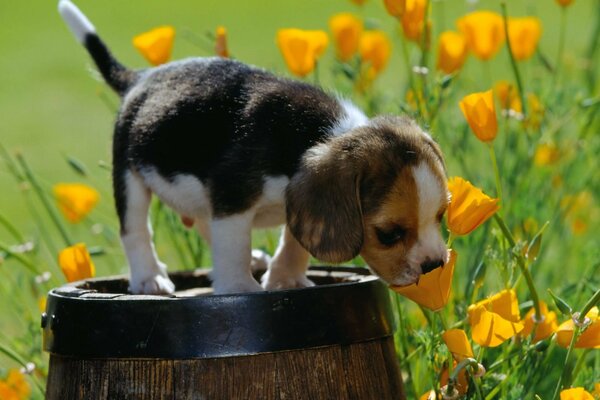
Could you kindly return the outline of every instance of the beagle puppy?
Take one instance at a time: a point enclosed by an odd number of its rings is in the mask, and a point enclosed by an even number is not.
[[[446,263],[448,252],[440,231],[440,223],[449,201],[443,156],[437,144],[414,121],[405,117],[382,116],[370,119],[354,105],[307,83],[279,77],[259,68],[223,58],[191,58],[136,72],[123,66],[114,58],[86,17],[68,0],[59,1],[59,12],[80,43],[87,49],[107,83],[120,95],[122,101],[115,125],[113,145],[113,186],[122,242],[130,267],[130,290],[134,293],[173,293],[174,287],[156,254],[147,217],[152,192],[194,226],[210,245],[214,264],[212,276],[214,293],[221,294],[313,286],[305,275],[311,255],[324,262],[340,263],[361,255],[375,274],[391,285],[407,285],[417,282],[420,275]],[[252,276],[251,229],[285,224],[281,240],[260,285]]]

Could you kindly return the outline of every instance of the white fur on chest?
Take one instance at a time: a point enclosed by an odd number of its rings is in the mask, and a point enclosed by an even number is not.
[[[144,181],[156,196],[162,201],[181,215],[195,219],[208,220],[212,218],[213,213],[210,198],[210,190],[198,178],[187,174],[181,174],[170,180],[166,179],[153,168],[141,172]],[[253,226],[259,228],[281,225],[285,223],[285,189],[290,179],[284,176],[265,176],[261,195],[251,208],[242,212],[254,214]]]

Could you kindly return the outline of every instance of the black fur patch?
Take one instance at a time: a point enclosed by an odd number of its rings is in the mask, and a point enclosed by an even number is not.
[[[310,147],[326,138],[330,129],[343,112],[339,102],[321,90],[305,83],[277,77],[267,72],[235,61],[215,58],[180,61],[140,73],[138,82],[126,94],[116,127],[114,144],[115,190],[117,205],[125,203],[119,199],[124,171],[129,167],[141,170],[152,167],[169,180],[181,173],[194,175],[210,188],[214,215],[218,217],[244,211],[261,195],[264,176],[283,175],[290,177],[295,173],[302,154]]]

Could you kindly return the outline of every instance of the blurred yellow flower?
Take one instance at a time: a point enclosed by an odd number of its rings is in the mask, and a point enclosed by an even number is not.
[[[40,297],[38,300],[38,307],[39,311],[43,313],[46,309],[47,300],[45,296],[44,297]]]
[[[215,54],[221,57],[225,58],[229,58],[229,52],[227,44],[227,32],[226,28],[222,26],[218,26],[216,30],[215,43]]]
[[[484,142],[490,142],[494,140],[496,136],[498,127],[492,89],[485,92],[474,93],[466,96],[460,101],[459,105],[469,125],[477,138]]]
[[[438,43],[437,64],[437,68],[447,74],[450,74],[458,70],[463,66],[468,54],[468,50],[465,38],[463,34],[452,31],[445,31],[440,35]]]
[[[355,54],[358,49],[360,39],[363,29],[363,24],[361,20],[352,14],[348,13],[340,13],[331,17],[329,21],[329,25],[332,32],[334,43],[336,47],[336,54],[339,59],[345,62],[350,60],[351,57]]]
[[[359,45],[359,51],[362,62],[368,65],[368,76],[372,79],[385,68],[389,59],[391,52],[391,43],[386,34],[382,31],[376,30],[366,31],[361,35]]]
[[[444,266],[435,269],[430,272],[420,276],[418,283],[405,286],[391,286],[391,289],[404,296],[414,301],[420,305],[434,311],[442,309],[446,304],[450,296],[452,279],[454,271],[457,255],[455,251],[451,250],[449,260]]]
[[[563,7],[566,7],[572,4],[574,0],[556,0],[557,3]]]
[[[540,301],[540,307],[542,315],[542,320],[538,323],[533,340],[534,343],[549,337],[555,332],[558,326],[557,321],[557,316],[555,312],[549,311],[547,305],[542,301]],[[524,337],[528,337],[533,331],[535,324],[534,320],[535,316],[535,309],[533,308],[528,311],[523,320],[524,328],[522,332],[521,330],[520,336]]]
[[[519,113],[523,112],[522,111],[522,105],[518,93],[517,88],[511,83],[505,80],[500,80],[494,84],[493,92],[499,101],[500,106],[502,110],[509,110],[511,109]]]
[[[447,213],[447,221],[448,229],[455,235],[465,235],[471,232],[488,219],[499,209],[498,198],[492,198],[483,193],[482,190],[474,186],[468,181],[460,177],[454,177],[448,180],[448,188],[451,195],[451,199]]]
[[[85,244],[80,243],[63,249],[58,256],[58,262],[68,282],[71,282],[90,278],[95,276],[95,268]]]
[[[541,101],[536,95],[532,93],[528,93],[527,95],[528,113],[527,118],[525,121],[526,126],[537,130],[540,126],[545,114],[545,109]]]
[[[138,51],[142,54],[147,61],[156,66],[165,63],[170,59],[175,35],[175,29],[171,26],[165,25],[167,26],[161,26],[136,36],[133,39],[133,44]]]
[[[473,358],[474,356],[472,348],[470,344],[467,336],[464,330],[460,329],[449,329],[442,334],[442,338],[456,361],[459,362],[467,358]]]
[[[324,52],[328,43],[328,36],[324,31],[318,30],[304,30],[292,28],[288,29],[282,29],[277,32],[277,43],[289,70],[294,74],[300,77],[304,77],[315,69],[317,60]]]
[[[588,222],[592,213],[591,211],[594,207],[594,198],[590,191],[583,191],[575,195],[570,195],[561,200],[561,207],[564,211],[565,219],[571,224],[571,228],[574,234],[580,235],[586,232],[588,228]]]
[[[513,55],[516,60],[524,60],[529,58],[534,54],[542,32],[540,19],[533,17],[526,17],[522,18],[508,18],[508,35]]]
[[[600,399],[600,382],[594,384],[594,390],[592,394],[593,395],[595,399]]]
[[[401,23],[405,37],[410,40],[421,43],[426,12],[427,0],[405,0],[404,10],[401,16]]]
[[[585,316],[590,319],[590,323],[579,336],[575,344],[575,348],[591,348],[600,349],[600,319],[598,315],[598,307],[594,306]],[[574,328],[574,323],[572,319],[569,319],[561,324],[556,331],[557,343],[561,346],[566,348],[568,347],[573,336]]]
[[[524,326],[520,319],[518,303],[515,291],[511,289],[503,291],[477,303],[469,306],[467,310],[471,331],[472,339],[481,346],[488,347],[495,347],[522,331]]]
[[[499,14],[488,11],[477,11],[468,14],[457,20],[457,25],[460,31],[465,35],[468,46],[475,56],[482,60],[490,60],[499,50],[504,41],[504,32],[503,19]]]
[[[405,9],[405,6],[406,0],[384,0],[384,4],[387,11],[390,15],[395,17],[398,18],[402,15]]]
[[[31,390],[29,385],[24,376],[18,369],[10,369],[5,380],[0,380],[0,399],[5,400],[24,400],[29,398]]]
[[[60,183],[53,186],[53,192],[59,209],[67,220],[72,223],[76,223],[82,220],[95,206],[99,200],[99,193],[93,188],[85,184],[73,183]]]
[[[550,166],[555,164],[559,161],[560,157],[560,152],[556,145],[552,143],[546,143],[538,145],[536,149],[534,156],[534,164],[537,166]]]
[[[594,397],[582,387],[576,387],[578,388],[573,388],[562,390],[560,393],[560,400],[594,400]]]

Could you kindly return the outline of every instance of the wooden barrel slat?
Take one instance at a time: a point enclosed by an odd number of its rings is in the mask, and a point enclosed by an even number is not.
[[[164,314],[183,305],[171,299],[155,299],[149,303],[148,297],[131,296],[121,292],[127,287],[122,278],[85,282],[58,291],[51,299],[44,325],[45,349],[51,352],[46,398],[50,400],[145,400],[149,399],[218,400],[252,399],[277,400],[331,399],[364,400],[405,399],[397,357],[394,348],[392,322],[386,288],[370,278],[362,281],[346,268],[329,275],[327,269],[319,268],[314,281],[323,286],[312,292],[304,290],[290,291],[285,295],[274,291],[272,304],[263,293],[259,303],[252,303],[252,294],[245,295],[253,305],[241,308],[246,312],[255,312],[254,306],[267,307],[267,314],[258,313],[257,323],[278,323],[280,315],[298,308],[303,312],[292,317],[306,319],[292,321],[295,329],[311,329],[306,334],[308,344],[304,349],[297,346],[304,332],[299,332],[294,340],[281,339],[282,345],[262,327],[251,330],[247,314],[242,326],[222,320],[224,330],[220,339],[206,338],[196,342],[205,347],[201,353],[191,351],[192,357],[186,357],[181,347],[170,357],[167,348],[129,349],[121,344],[118,358],[113,354],[102,358],[98,349],[84,349],[80,355],[74,354],[100,336],[98,331],[88,334],[86,330],[105,329],[93,325],[94,319],[85,314],[81,319],[89,326],[79,326],[76,313],[92,310],[102,322],[115,324],[113,341],[125,340],[127,324],[123,315],[115,316],[115,320],[100,315],[106,302],[121,302],[127,311],[137,304]],[[375,302],[361,307],[368,315],[362,318],[355,310],[345,310],[357,301],[351,297],[352,289],[346,282],[354,282],[358,285],[377,285],[366,291],[357,292],[371,296],[359,300],[366,303]],[[322,308],[331,306],[331,320],[321,319],[318,326],[310,326],[311,314],[304,315],[310,308],[306,295],[324,295],[326,299],[316,305],[315,317],[322,318],[328,315]],[[162,338],[169,333],[165,326],[153,327],[153,315],[139,319],[144,324],[136,334],[156,332]],[[195,324],[216,321],[193,321],[191,325],[173,326],[173,332],[183,340]],[[187,296],[191,293],[207,293],[204,289],[195,291],[194,284],[177,275],[174,280],[184,288]],[[62,329],[78,329],[77,334],[82,336],[73,346],[62,336]],[[206,345],[212,341],[224,354],[209,348],[209,353],[216,356],[197,356],[206,352]],[[244,354],[237,350],[239,343],[246,343],[248,335],[256,335],[258,331],[263,337],[255,337],[243,346]],[[210,312],[190,314],[196,317],[206,315],[215,318],[215,309],[213,305]],[[261,339],[273,344],[273,351],[264,351]],[[272,332],[294,332],[288,327],[274,327]],[[201,275],[195,274],[196,282],[209,282]],[[139,356],[146,350],[161,356]],[[344,334],[346,324],[354,333]],[[260,350],[247,355],[252,346]],[[169,323],[178,323],[178,318],[169,318]],[[332,344],[336,336],[340,335],[338,343]],[[183,314],[182,323],[190,323]],[[369,325],[363,330],[359,324]],[[67,337],[74,338],[73,331]],[[133,343],[144,342],[136,339]]]

